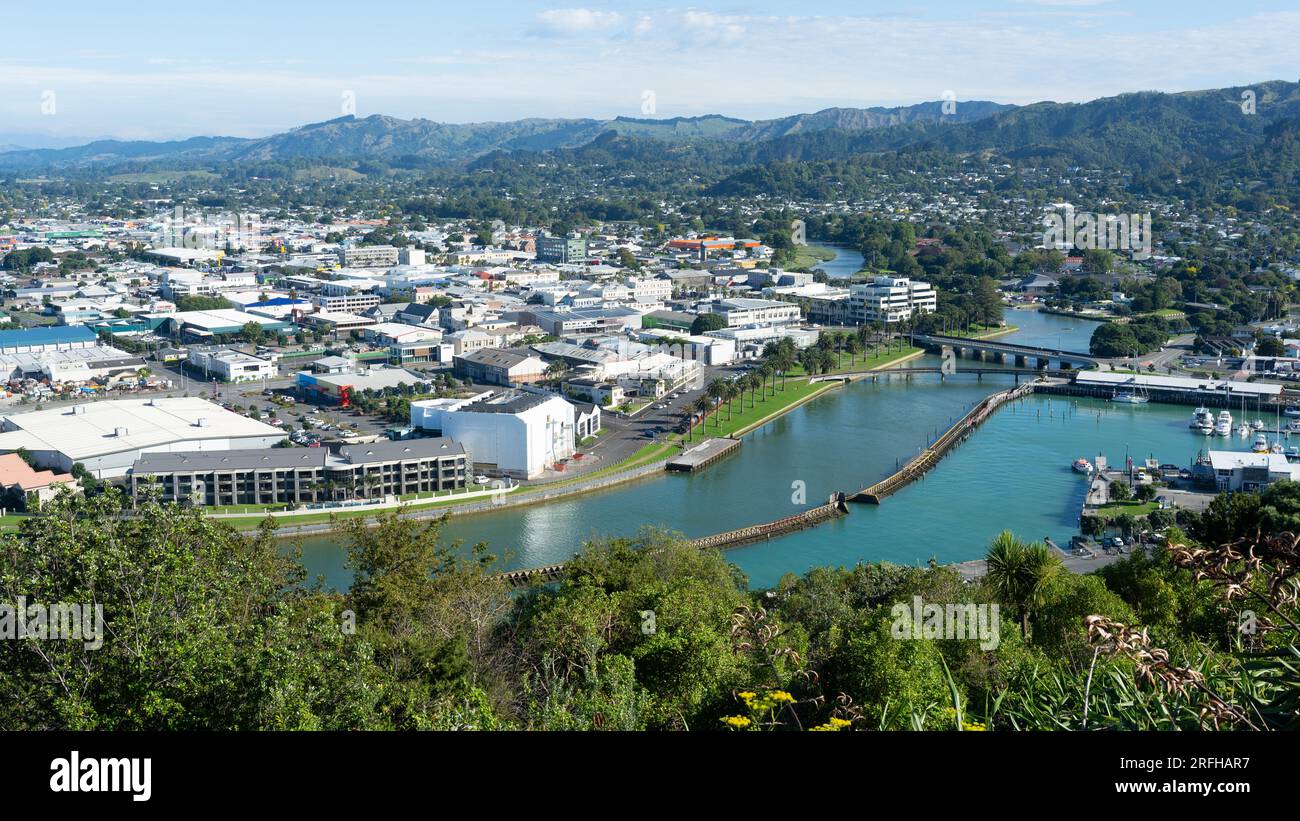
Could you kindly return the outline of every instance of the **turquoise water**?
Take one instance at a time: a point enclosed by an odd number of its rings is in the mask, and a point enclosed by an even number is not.
[[[483,540],[512,567],[536,566],[568,559],[583,539],[610,534],[630,534],[648,523],[697,537],[777,518],[823,502],[834,491],[856,491],[889,474],[984,396],[1012,384],[1009,378],[958,376],[942,381],[931,375],[846,386],[802,406],[745,437],[738,451],[698,474],[661,476],[553,503],[452,519],[443,536],[470,544]],[[946,562],[978,557],[991,535],[1007,527],[1034,538],[1066,538],[1073,530],[1084,485],[1069,463],[1103,450],[1113,461],[1122,460],[1126,443],[1138,458],[1153,450],[1161,461],[1186,463],[1204,442],[1186,431],[1186,409],[1150,405],[1135,409],[1035,397],[1000,412],[926,478],[877,507],[854,505],[850,516],[824,526],[728,553],[759,585],[772,584],[781,574],[823,564],[852,564],[861,560],[924,561],[932,555]],[[1085,349],[1095,323],[1009,310],[1007,320],[1023,329],[1006,339],[1031,342],[1048,334],[1068,349]],[[304,563],[336,587],[349,583],[341,549],[328,537],[304,540]]]

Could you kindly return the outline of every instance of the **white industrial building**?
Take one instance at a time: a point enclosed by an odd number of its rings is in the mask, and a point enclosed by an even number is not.
[[[439,399],[411,402],[411,423],[413,427],[450,438],[464,447],[477,471],[491,475],[500,475],[526,479],[539,475],[559,461],[573,455],[575,447],[575,409],[573,404],[557,396],[508,390],[496,392],[489,391],[468,399]]]
[[[32,454],[38,466],[67,473],[78,461],[99,478],[122,477],[142,453],[268,448],[286,437],[282,429],[233,413],[207,400],[189,397],[110,400],[11,415],[0,420],[0,453],[15,452],[22,447]]]

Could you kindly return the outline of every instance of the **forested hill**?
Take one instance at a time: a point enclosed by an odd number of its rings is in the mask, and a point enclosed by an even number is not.
[[[950,114],[940,101],[901,107],[860,109],[838,108],[770,120],[751,121],[716,115],[659,119],[615,118],[610,120],[529,118],[514,121],[458,124],[375,115],[362,118],[346,116],[258,139],[203,138],[174,142],[130,142],[103,140],[84,146],[62,149],[23,150],[0,153],[0,168],[73,167],[132,160],[257,163],[308,159],[336,162],[379,161],[405,165],[461,163],[498,151],[540,151],[583,146],[608,133],[667,142],[720,141],[736,144],[763,142],[796,134],[812,134],[830,129],[858,132],[910,123],[969,122],[1012,107],[985,101],[955,102],[956,110]]]

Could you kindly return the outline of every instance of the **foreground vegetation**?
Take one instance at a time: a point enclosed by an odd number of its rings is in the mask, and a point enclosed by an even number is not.
[[[33,729],[905,729],[1284,729],[1300,724],[1300,657],[1296,650],[1296,541],[1289,533],[1257,535],[1261,523],[1278,521],[1275,510],[1238,505],[1206,522],[1228,540],[1205,548],[1175,531],[1174,547],[1149,558],[1139,555],[1088,577],[1065,573],[1049,551],[1003,533],[989,549],[989,575],[972,585],[950,569],[869,565],[788,575],[771,591],[755,591],[722,554],[691,549],[670,534],[648,529],[632,538],[587,542],[558,583],[511,594],[485,547],[441,543],[440,523],[386,515],[370,530],[354,521],[339,524],[355,581],[340,593],[309,584],[295,555],[284,556],[269,525],[249,536],[191,510],[152,502],[125,518],[115,491],[87,500],[64,495],[0,542],[0,601],[102,603],[105,622],[103,647],[87,650],[80,641],[0,641],[0,727]],[[895,604],[910,605],[916,596],[928,603],[1000,604],[997,642],[897,636]],[[1242,607],[1254,610],[1251,632],[1239,631]]]

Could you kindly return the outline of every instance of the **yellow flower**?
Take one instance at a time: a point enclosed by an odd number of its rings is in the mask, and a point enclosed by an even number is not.
[[[783,691],[775,691],[770,694],[771,700],[777,703],[790,703],[794,701],[793,696],[787,692]]]
[[[723,722],[734,729],[743,729],[747,727],[751,724],[751,720],[749,718],[742,716],[730,716],[721,719]]]
[[[738,697],[745,701],[749,701],[756,697],[756,694],[753,692],[747,691],[743,691],[738,693]]]
[[[986,731],[987,727],[983,723],[975,722],[963,722],[963,729],[966,731]]]
[[[849,720],[833,717],[830,720],[830,725],[838,729],[850,726],[851,722]]]

